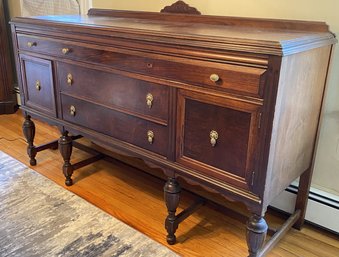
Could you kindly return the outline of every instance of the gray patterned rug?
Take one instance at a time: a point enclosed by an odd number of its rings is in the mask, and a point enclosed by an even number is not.
[[[179,256],[167,248],[156,242],[130,227],[105,213],[96,207],[32,170],[16,160],[0,151],[0,256],[18,256],[23,257],[40,256],[47,257],[51,256],[74,257],[87,256],[85,257],[108,256],[112,257],[125,256],[133,257],[142,256],[170,257]]]

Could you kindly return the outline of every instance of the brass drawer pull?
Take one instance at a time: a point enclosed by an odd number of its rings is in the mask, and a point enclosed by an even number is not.
[[[35,84],[35,87],[37,91],[40,91],[41,89],[41,84],[39,80],[37,80]]]
[[[213,130],[210,132],[210,142],[213,148],[214,146],[215,148],[216,142],[217,144],[218,135],[217,131]]]
[[[31,47],[36,46],[37,46],[37,43],[35,42],[27,42],[27,46],[31,48]]]
[[[149,92],[146,96],[146,101],[147,105],[151,110],[153,102],[154,99],[152,94],[150,93]]]
[[[75,106],[71,105],[70,108],[69,113],[70,111],[70,115],[75,116],[76,112],[76,110]]]
[[[219,75],[215,74],[211,74],[210,76],[210,80],[215,83],[219,81],[220,78]]]
[[[70,87],[72,85],[73,81],[73,77],[71,73],[68,73],[67,78],[67,83]]]
[[[154,139],[154,132],[150,130],[147,132],[148,141],[151,145],[152,144]]]
[[[63,54],[65,55],[69,53],[70,51],[70,49],[68,48],[63,48],[62,51]]]

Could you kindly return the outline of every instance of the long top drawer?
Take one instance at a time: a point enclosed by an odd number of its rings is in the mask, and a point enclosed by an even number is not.
[[[238,93],[262,98],[266,69],[262,68],[248,67],[208,61],[201,61],[175,57],[171,57],[154,54],[148,54],[141,52],[137,54],[133,53],[119,52],[119,49],[114,48],[114,51],[101,46],[94,46],[89,47],[79,43],[25,35],[20,33],[18,36],[18,45],[20,50],[55,56],[61,58],[73,59],[111,67],[121,70],[148,75],[169,80],[173,82],[186,83],[216,89],[233,93]]]

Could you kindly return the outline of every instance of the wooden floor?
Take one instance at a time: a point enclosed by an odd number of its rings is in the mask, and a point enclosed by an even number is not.
[[[165,239],[164,219],[167,214],[163,199],[163,189],[164,181],[118,161],[102,160],[96,163],[76,171],[73,177],[75,184],[67,189],[87,200],[113,216],[135,228],[148,236],[170,248],[182,256],[232,256],[236,257],[247,256],[247,248],[245,240],[245,225],[238,219],[229,217],[223,208],[219,208],[217,205],[208,203],[191,216],[180,225],[177,234],[178,243],[173,246],[167,246]],[[339,257],[339,237],[311,226],[306,224],[301,231],[292,229],[267,256],[295,256],[310,257],[314,256],[329,257]],[[0,115],[0,150],[8,154],[29,166],[26,150],[26,143],[21,131],[23,119],[20,112],[13,115]],[[62,161],[57,150],[47,150],[37,154],[38,165],[32,168],[60,185],[64,186],[64,178],[61,171]],[[36,146],[58,138],[59,134],[57,129],[35,120],[37,134],[35,141]],[[181,200],[180,208],[185,208],[197,197],[184,190]],[[282,222],[280,215],[270,211],[267,219],[269,224],[274,226]],[[74,148],[72,159],[73,163],[85,158],[89,155]],[[232,204],[232,208],[243,210],[243,206]]]

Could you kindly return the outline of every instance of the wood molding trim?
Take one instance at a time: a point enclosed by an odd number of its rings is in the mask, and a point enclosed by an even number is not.
[[[195,8],[190,6],[183,1],[179,0],[170,6],[167,6],[160,11],[162,13],[177,13],[186,14],[201,15],[201,12],[199,11]]]

